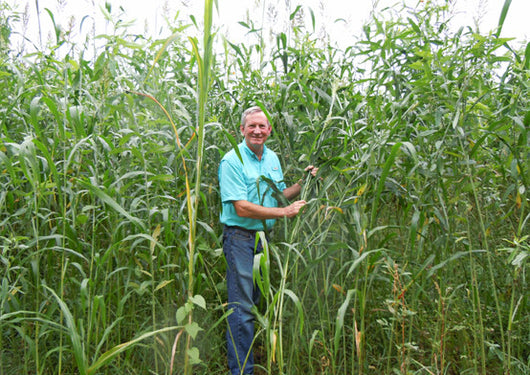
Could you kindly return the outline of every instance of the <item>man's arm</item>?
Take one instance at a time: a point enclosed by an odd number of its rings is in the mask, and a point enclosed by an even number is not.
[[[276,219],[284,217],[290,218],[296,216],[300,210],[306,203],[304,200],[296,201],[285,207],[266,207],[244,200],[232,201],[238,216],[261,220],[272,219]]]
[[[289,200],[290,200],[296,197],[300,194],[302,187],[298,182],[293,185],[283,190],[283,194],[286,199]]]
[[[303,181],[302,179],[298,181],[298,182],[291,186],[283,190],[283,194],[287,200],[290,200],[294,198],[300,194],[302,187]],[[305,168],[305,172],[310,172],[313,177],[315,177],[317,172],[318,172],[318,168],[313,166],[314,165],[310,165]]]

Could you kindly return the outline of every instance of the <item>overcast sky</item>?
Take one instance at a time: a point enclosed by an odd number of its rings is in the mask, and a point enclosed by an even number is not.
[[[247,30],[237,23],[248,18],[254,21],[257,28],[274,17],[275,21],[271,28],[275,31],[282,31],[282,26],[288,22],[289,13],[293,11],[298,4],[303,4],[307,23],[311,29],[309,7],[314,12],[316,21],[315,31],[318,35],[327,37],[331,42],[340,46],[350,45],[360,33],[363,25],[369,18],[371,11],[375,5],[380,9],[391,4],[406,2],[410,6],[417,6],[422,0],[231,0],[218,0],[219,10],[214,10],[214,21],[221,33],[233,41],[242,41]],[[4,0],[19,11],[27,14],[25,28],[21,21],[16,27],[16,33],[24,34],[36,45],[46,45],[53,29],[51,19],[45,8],[49,9],[53,15],[56,23],[64,29],[71,28],[73,37],[79,37],[91,31],[95,25],[97,34],[112,33],[112,25],[106,21],[102,9],[106,0]],[[202,20],[203,0],[107,0],[112,6],[112,18],[115,22],[120,14],[123,21],[134,21],[129,30],[134,33],[147,34],[161,38],[169,36],[166,20],[169,16],[171,23],[178,11],[180,19],[188,22],[190,14],[194,14],[198,21]],[[479,26],[481,32],[485,34],[497,26],[504,0],[451,0],[454,16],[451,21],[455,25]],[[528,19],[530,12],[530,0],[513,0],[502,31],[502,36],[514,37],[521,42],[530,40],[530,23]],[[37,4],[41,16],[37,18]]]

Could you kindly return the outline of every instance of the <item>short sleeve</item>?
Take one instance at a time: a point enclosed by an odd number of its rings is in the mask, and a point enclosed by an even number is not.
[[[240,200],[247,200],[247,192],[244,174],[243,173],[243,167],[241,162],[228,159],[223,159],[220,164],[218,174],[219,182],[220,186],[221,200],[224,203]]]

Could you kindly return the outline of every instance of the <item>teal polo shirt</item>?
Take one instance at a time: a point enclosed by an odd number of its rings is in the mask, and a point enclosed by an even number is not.
[[[247,145],[245,141],[237,145],[244,163],[242,163],[234,149],[225,154],[221,161],[218,172],[222,205],[220,220],[225,225],[242,227],[251,230],[265,230],[262,220],[247,218],[238,216],[232,202],[239,200],[244,200],[267,207],[278,207],[278,202],[273,196],[273,190],[265,179],[261,178],[261,175],[272,181],[282,193],[286,186],[283,180],[283,172],[277,155],[265,146],[260,161],[255,154]],[[266,223],[268,230],[274,225],[275,219],[267,219]]]

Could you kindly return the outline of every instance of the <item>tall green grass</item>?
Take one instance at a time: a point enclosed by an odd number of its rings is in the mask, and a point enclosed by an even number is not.
[[[416,8],[390,8],[366,23],[363,35],[344,50],[329,46],[295,22],[305,7],[291,7],[292,28],[274,35],[272,46],[261,32],[250,31],[257,41],[241,45],[216,36],[213,2],[206,1],[204,21],[193,26],[177,18],[168,25],[172,36],[158,40],[130,34],[111,7],[106,9],[111,31],[100,49],[89,42],[81,49],[60,33],[56,42],[66,54],[62,56],[52,47],[23,58],[8,52],[11,26],[18,16],[4,9],[0,17],[0,132],[0,276],[0,374],[110,373],[209,374],[226,373],[224,340],[226,287],[220,237],[217,167],[222,156],[237,142],[239,113],[254,103],[267,108],[275,131],[267,144],[279,154],[288,184],[299,179],[307,163],[320,166],[319,176],[307,179],[301,193],[308,203],[303,213],[293,220],[279,221],[255,264],[264,304],[258,308],[255,347],[259,373],[386,374],[525,374],[529,371],[528,289],[529,89],[530,48],[499,36],[511,2],[506,0],[497,31],[485,35],[468,26],[453,32],[446,3],[422,3]],[[222,53],[215,55],[214,36],[224,44]],[[199,30],[200,37],[188,39],[190,29]]]

